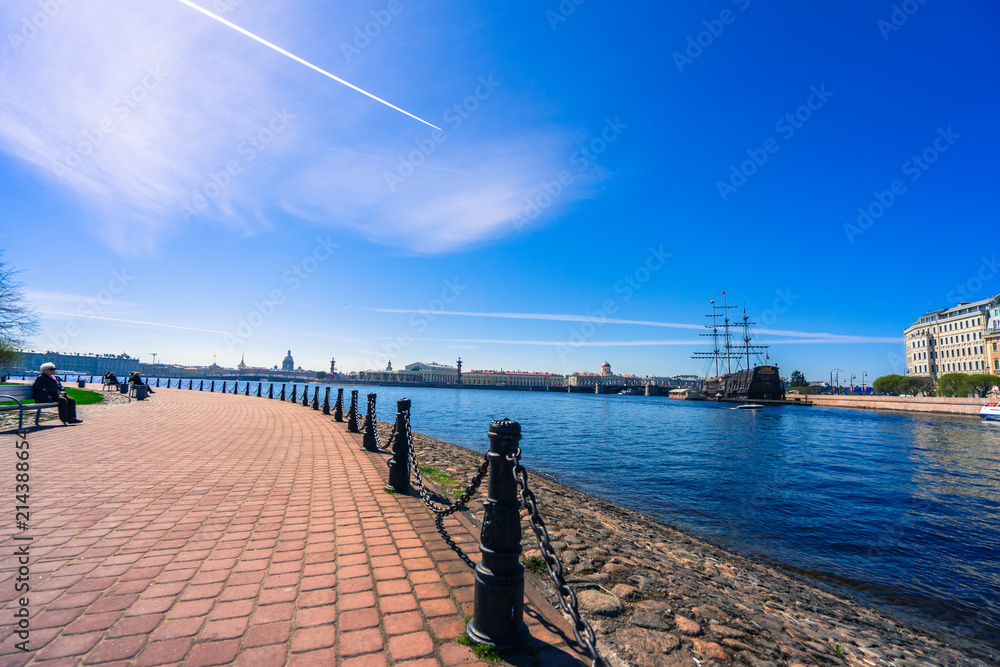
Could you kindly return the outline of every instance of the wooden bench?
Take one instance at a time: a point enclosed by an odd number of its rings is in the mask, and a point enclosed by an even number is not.
[[[0,412],[19,411],[19,421],[18,430],[23,429],[23,420],[25,412],[36,411],[35,426],[39,424],[41,410],[53,408],[58,409],[59,405],[55,402],[49,403],[41,403],[25,404],[21,401],[33,399],[33,390],[31,385],[1,385],[0,390],[0,402],[7,400],[14,400],[17,405],[0,405]]]

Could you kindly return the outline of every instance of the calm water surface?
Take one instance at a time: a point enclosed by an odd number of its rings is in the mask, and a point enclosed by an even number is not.
[[[884,606],[936,629],[1000,650],[1000,423],[984,423],[976,417],[916,415],[815,407],[767,407],[758,413],[731,410],[724,403],[675,401],[658,397],[359,386],[362,407],[368,391],[378,392],[378,417],[392,422],[398,397],[412,399],[412,430],[479,451],[486,451],[488,422],[505,416],[521,423],[523,461],[528,467],[553,474],[563,482],[746,554],[819,580],[823,586]]]

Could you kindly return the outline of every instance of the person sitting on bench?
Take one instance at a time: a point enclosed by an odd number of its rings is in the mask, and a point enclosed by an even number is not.
[[[152,389],[148,384],[144,383],[141,377],[137,371],[133,371],[135,372],[131,372],[129,382],[136,386],[140,386],[145,385],[149,394],[155,393]]]
[[[104,378],[104,384],[109,387],[114,386],[117,388],[120,388],[120,382],[113,371],[108,371]]]
[[[67,395],[60,381],[55,375],[56,368],[54,363],[49,362],[41,365],[41,373],[33,383],[33,397],[36,403],[58,403],[58,408],[60,420],[65,423],[80,423],[83,421],[76,418],[76,405],[75,400]]]

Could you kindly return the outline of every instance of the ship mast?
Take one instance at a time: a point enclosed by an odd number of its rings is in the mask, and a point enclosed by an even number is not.
[[[727,298],[725,288],[722,293],[724,297],[723,313],[725,317],[724,322],[725,331],[726,349],[727,374],[731,374],[731,364],[732,348],[730,340],[730,334],[728,312],[726,311],[730,308],[727,304]]]
[[[747,370],[751,370],[751,354],[759,354],[770,346],[755,344],[750,334],[750,326],[757,323],[749,320],[744,306],[741,320],[730,320],[727,310],[736,308],[736,306],[728,306],[728,298],[724,289],[723,291],[724,303],[718,306],[713,298],[711,302],[712,313],[705,316],[712,318],[712,325],[704,325],[712,333],[702,333],[701,336],[711,336],[713,340],[713,350],[709,352],[694,352],[692,359],[707,359],[714,360],[716,377],[720,377],[720,360],[724,360],[727,374],[732,374],[732,361],[737,360],[737,371],[745,357]],[[730,330],[734,327],[742,327],[742,343],[733,344],[734,333]],[[720,337],[723,343],[720,350]]]
[[[750,370],[751,366],[750,357],[751,353],[757,354],[761,351],[767,350],[769,345],[751,344],[752,339],[749,334],[749,326],[757,323],[749,321],[744,303],[744,306],[741,325],[743,329],[743,345],[735,347],[743,353],[737,356],[742,357],[745,353],[746,361],[746,370]]]
[[[711,333],[703,333],[699,336],[711,336],[713,340],[713,350],[709,352],[695,352],[692,358],[697,359],[714,359],[716,377],[720,377],[719,359],[726,359],[727,372],[731,372],[730,362],[732,355],[732,348],[730,330],[730,322],[727,311],[737,306],[728,306],[726,298],[723,305],[717,305],[714,299],[710,302],[712,307],[712,313],[705,317],[712,317],[712,324],[704,327],[711,330]],[[720,336],[724,341],[723,347],[725,352],[720,351]],[[719,332],[720,327],[718,321],[721,317],[723,321],[722,327],[723,333]],[[721,294],[725,297],[725,289]]]

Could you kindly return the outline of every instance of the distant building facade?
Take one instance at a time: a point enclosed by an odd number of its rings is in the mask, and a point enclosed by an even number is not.
[[[956,306],[927,313],[904,330],[907,375],[928,377],[935,382],[943,375],[950,373],[982,373],[991,370],[992,363],[987,360],[987,346],[985,338],[992,313],[1000,303],[1000,295],[979,301],[961,303]]]
[[[599,373],[574,372],[566,378],[566,383],[572,386],[589,386],[602,385],[625,386],[639,386],[648,383],[643,378],[633,375],[617,375],[612,372],[611,365],[606,361],[602,365]]]
[[[984,339],[986,351],[986,360],[988,371],[994,375],[1000,375],[1000,305],[995,304],[991,308]]]
[[[289,349],[286,356],[282,361],[281,370],[286,371],[291,371],[295,370],[294,360]]]
[[[392,370],[390,363],[385,370],[369,370],[357,374],[358,379],[379,382],[426,384],[456,384],[482,386],[546,387],[552,385],[563,385],[566,377],[556,374],[535,372],[478,370],[461,371],[459,365],[453,366],[442,365],[435,362],[416,362],[405,366],[403,370]]]
[[[463,374],[462,384],[482,386],[546,387],[564,384],[566,378],[562,375],[538,372],[477,370],[473,370]]]
[[[101,376],[112,370],[116,375],[128,377],[128,373],[139,370],[139,360],[128,355],[69,354],[53,352],[46,352],[22,351],[21,367],[28,371],[38,371],[42,364],[50,362],[55,364],[58,372],[66,371],[77,372],[86,375]]]

